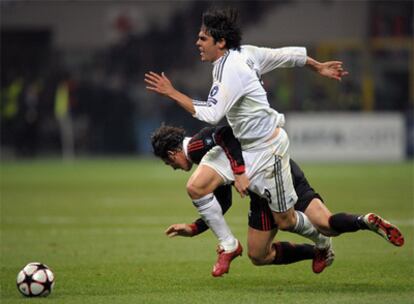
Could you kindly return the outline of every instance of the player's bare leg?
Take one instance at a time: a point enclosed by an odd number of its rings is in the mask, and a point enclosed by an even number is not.
[[[339,213],[332,215],[326,206],[318,199],[314,198],[306,209],[305,213],[317,229],[327,236],[337,236],[343,233],[354,232],[361,230],[370,230],[376,233],[393,245],[398,246],[402,246],[404,243],[404,238],[398,227],[374,213],[369,213],[365,215],[356,215],[345,213]]]
[[[374,213],[369,213],[365,215],[356,215],[344,213],[339,213],[332,215],[326,206],[318,199],[314,198],[306,209],[305,213],[317,229],[327,236],[337,236],[343,233],[350,232],[355,232],[361,230],[370,230],[378,234],[390,243],[396,246],[402,246],[404,243],[404,238],[398,227]]]
[[[263,231],[259,230],[249,227],[248,230],[247,242],[248,250],[248,255],[250,259],[253,264],[258,266],[271,264],[275,258],[276,254],[275,250],[272,250],[272,243],[275,236],[277,232],[277,229],[273,229],[268,231]]]
[[[224,218],[221,207],[214,195],[213,192],[217,187],[223,184],[223,180],[219,174],[209,166],[204,165],[200,165],[192,175],[187,184],[187,191],[200,215],[219,240],[219,243],[217,251],[218,257],[217,261],[213,267],[212,276],[221,276],[229,271],[231,261],[242,254],[242,247],[240,243],[233,235]]]
[[[340,234],[330,227],[329,220],[332,215],[328,208],[324,205],[320,199],[314,197],[310,203],[308,207],[306,208],[305,213],[314,226],[323,234],[326,236],[336,236]]]
[[[257,266],[268,265],[272,264],[277,265],[289,264],[298,262],[304,260],[314,259],[316,252],[315,246],[308,244],[296,244],[288,242],[274,242],[274,238],[277,232],[277,229],[266,231],[259,230],[249,227],[248,232],[248,251],[249,257],[252,263]]]
[[[331,265],[334,259],[334,251],[333,253],[331,238],[321,234],[310,221],[308,217],[303,213],[290,208],[288,211],[282,213],[272,212],[276,223],[278,223],[280,229],[296,233],[313,241],[316,247],[316,254],[313,260],[312,269],[314,273],[321,273],[326,267]]]

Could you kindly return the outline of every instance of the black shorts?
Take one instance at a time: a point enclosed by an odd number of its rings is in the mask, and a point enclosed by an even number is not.
[[[262,198],[254,193],[249,191],[250,199],[250,208],[248,218],[248,223],[251,228],[263,231],[268,231],[277,228],[273,216],[266,199]],[[298,196],[298,200],[295,205],[294,208],[299,211],[304,212],[314,198],[320,199],[323,203],[322,197],[317,193],[314,190],[310,185],[299,166],[292,160],[290,160],[291,171],[295,189]]]
[[[248,218],[248,226],[257,230],[268,231],[277,228],[273,217],[272,212],[269,207],[267,200],[260,197],[253,193],[250,196],[250,208]],[[310,203],[314,198],[319,198],[323,203],[323,200],[321,196],[313,191],[309,191],[305,196],[298,198],[298,201],[295,205],[295,210],[299,211],[304,212]]]

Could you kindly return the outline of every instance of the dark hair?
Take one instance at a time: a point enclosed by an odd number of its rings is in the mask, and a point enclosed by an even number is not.
[[[209,33],[213,38],[215,42],[216,42],[222,39],[226,40],[226,48],[240,50],[241,41],[242,37],[241,31],[238,25],[238,10],[231,8],[223,9],[213,8],[203,13],[202,18],[202,27],[205,27],[205,31]]]
[[[185,134],[185,130],[182,128],[164,125],[163,125],[153,133],[151,137],[151,141],[153,149],[154,154],[158,157],[164,159],[168,159],[168,151],[178,151],[182,150],[182,142],[184,138]]]

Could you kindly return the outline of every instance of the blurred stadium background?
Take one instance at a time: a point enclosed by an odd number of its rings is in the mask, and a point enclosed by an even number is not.
[[[61,156],[69,160],[80,156],[125,155],[147,155],[151,153],[149,138],[151,132],[163,122],[183,126],[190,134],[203,125],[170,101],[146,92],[143,80],[144,73],[149,70],[166,72],[178,87],[193,97],[204,99],[210,87],[210,65],[200,63],[194,43],[200,24],[201,11],[213,4],[237,6],[240,10],[245,43],[276,47],[291,45],[307,46],[309,55],[319,60],[340,59],[351,74],[340,83],[323,79],[304,69],[283,69],[265,76],[265,84],[273,107],[287,114],[287,128],[291,138],[293,155],[297,160],[366,161],[399,161],[413,157],[414,135],[413,109],[414,103],[413,1],[342,1],[336,0],[234,1],[230,2],[208,1],[27,1],[1,0],[1,157],[5,159]]]

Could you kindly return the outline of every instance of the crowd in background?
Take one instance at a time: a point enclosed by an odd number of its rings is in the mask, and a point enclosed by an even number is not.
[[[23,156],[52,155],[62,151],[64,157],[73,158],[75,154],[113,154],[150,153],[149,138],[151,132],[163,122],[180,125],[189,130],[197,130],[202,124],[168,101],[146,92],[142,77],[147,70],[167,71],[178,75],[175,83],[191,96],[205,100],[210,83],[206,82],[204,89],[193,88],[187,76],[179,78],[179,70],[190,70],[199,59],[194,44],[194,29],[199,28],[199,18],[187,18],[199,14],[206,6],[207,2],[195,1],[184,11],[177,12],[171,19],[171,25],[162,30],[155,27],[145,33],[137,35],[130,31],[127,20],[119,20],[118,29],[123,36],[116,44],[85,54],[89,58],[80,64],[70,64],[70,53],[54,49],[49,42],[48,33],[36,33],[34,41],[25,40],[23,44],[16,43],[19,33],[2,31],[1,101],[0,107],[1,123],[1,143],[3,156]],[[332,49],[325,52],[326,58],[339,57],[350,72],[350,77],[339,84],[330,84],[308,76],[305,70],[283,70],[265,79],[265,84],[272,106],[281,111],[354,111],[369,110],[411,112],[413,103],[410,99],[409,63],[413,48],[407,47],[389,49],[381,46],[375,49]],[[382,8],[373,7],[371,19],[367,23],[371,37],[412,37],[412,10],[406,15],[396,15],[390,19],[383,20],[374,14]],[[248,27],[263,15],[270,6],[276,6],[279,2],[238,2],[241,16],[250,16],[243,20],[243,28]],[[367,54],[373,68],[368,78],[364,76],[363,59]],[[319,45],[311,45],[308,49],[317,54],[323,54]],[[367,92],[375,93],[375,101],[371,102]],[[391,66],[386,62],[398,62]],[[373,82],[378,85],[372,90]]]

